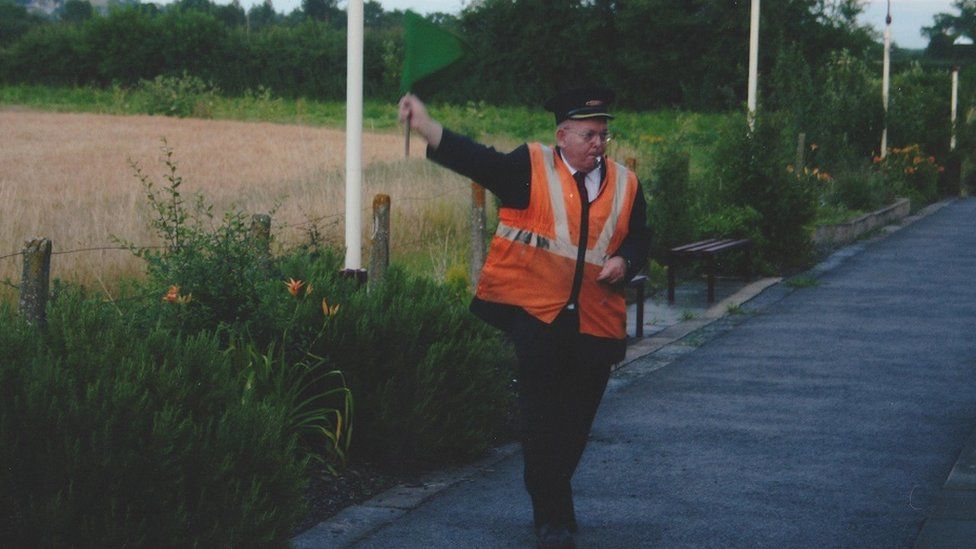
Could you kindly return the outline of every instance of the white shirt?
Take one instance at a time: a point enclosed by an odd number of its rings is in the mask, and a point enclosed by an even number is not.
[[[587,173],[584,181],[588,197],[588,202],[592,202],[597,197],[600,186],[600,164],[603,159],[599,159],[595,168]],[[563,161],[569,169],[572,175],[575,175],[579,171],[569,163],[561,150],[560,155]]]

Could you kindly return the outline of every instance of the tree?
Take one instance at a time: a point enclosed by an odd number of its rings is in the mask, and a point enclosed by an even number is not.
[[[306,17],[315,21],[328,22],[334,21],[339,14],[339,10],[337,6],[336,0],[302,0],[302,10]]]
[[[261,4],[254,5],[247,13],[247,17],[248,27],[252,30],[260,30],[274,24],[278,20],[278,15],[274,9],[270,0],[266,0]]]
[[[402,13],[398,10],[391,12],[385,12],[383,6],[376,0],[366,0],[364,3],[364,26],[372,28],[381,28],[390,27],[399,24],[402,19]]]
[[[63,6],[60,15],[61,20],[73,24],[79,24],[91,18],[94,13],[92,6],[88,0],[67,0]]]
[[[198,11],[206,13],[213,13],[215,6],[210,0],[179,0],[173,5],[179,12],[193,11]]]
[[[8,46],[16,41],[20,36],[24,34],[33,27],[41,24],[45,21],[40,16],[29,13],[24,6],[16,4],[11,0],[0,0],[0,47]]]
[[[929,27],[923,27],[921,33],[930,39],[929,50],[944,51],[959,38],[967,38],[976,42],[976,0],[956,0],[953,4],[953,8],[958,10],[959,14],[941,13],[935,15],[933,25]]]
[[[241,27],[245,26],[247,17],[243,8],[239,0],[233,0],[232,4],[224,5],[219,5],[215,7],[214,15],[217,20],[229,27]]]

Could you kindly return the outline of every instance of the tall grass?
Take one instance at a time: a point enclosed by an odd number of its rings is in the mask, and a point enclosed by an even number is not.
[[[326,240],[342,245],[344,225],[344,135],[336,130],[310,126],[183,119],[160,117],[46,113],[3,110],[0,119],[0,257],[20,250],[25,239],[37,236],[51,237],[57,252],[115,245],[113,236],[147,246],[156,244],[147,224],[142,188],[130,162],[137,163],[147,174],[159,177],[166,167],[160,162],[162,137],[166,138],[183,177],[185,191],[202,193],[220,210],[234,207],[254,213],[274,211],[274,233],[280,246],[298,242],[314,231]],[[364,150],[364,242],[369,242],[371,198],[377,192],[391,195],[393,203],[393,259],[429,255],[427,243],[440,243],[464,231],[447,227],[462,226],[467,218],[468,185],[463,179],[418,158],[402,159],[402,137],[391,133],[367,135]],[[54,276],[80,282],[91,287],[113,289],[116,279],[140,275],[141,263],[125,251],[105,250],[56,255],[52,267]],[[16,283],[20,269],[19,258],[0,259],[0,279],[9,278]],[[413,153],[421,156],[420,146]]]
[[[160,158],[163,138],[172,147],[188,192],[202,192],[215,207],[261,213],[274,210],[274,236],[281,247],[312,238],[343,246],[344,220],[345,105],[340,103],[274,98],[265,89],[235,97],[208,95],[207,113],[213,120],[145,115],[147,87],[130,89],[60,88],[37,86],[0,86],[0,257],[18,251],[27,237],[46,236],[53,240],[56,252],[113,246],[115,237],[143,245],[152,245],[142,193],[132,162],[151,175],[164,171]],[[467,272],[470,182],[424,160],[423,142],[416,138],[406,161],[394,104],[371,101],[364,106],[364,159],[363,242],[368,244],[371,229],[370,204],[375,193],[389,194],[392,199],[391,260],[440,280],[449,272]],[[692,175],[702,172],[715,139],[714,127],[724,115],[664,111],[647,113],[619,112],[611,127],[617,136],[608,153],[617,158],[637,157],[639,174],[646,181],[664,145],[678,140],[691,154]],[[466,105],[431,105],[431,113],[447,126],[506,151],[527,140],[553,141],[552,116],[541,109],[470,103]],[[94,250],[55,256],[53,275],[113,293],[119,279],[141,275],[142,263],[123,250]],[[0,278],[16,283],[21,265],[17,258],[0,259]],[[0,284],[0,296],[13,296],[11,287]]]

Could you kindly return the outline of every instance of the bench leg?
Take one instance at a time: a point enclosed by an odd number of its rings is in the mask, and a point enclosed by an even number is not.
[[[635,331],[635,337],[639,338],[643,337],[644,311],[645,289],[645,284],[641,284],[637,287],[636,296],[637,301],[636,306]]]
[[[675,301],[675,271],[674,273],[675,265],[670,263],[666,268],[667,273],[668,289],[668,303],[673,305]]]
[[[751,249],[748,247],[746,247],[745,252],[745,278],[746,282],[751,281],[752,277],[751,256]]]
[[[706,262],[707,276],[707,299],[709,304],[714,303],[715,299],[714,285],[715,279],[715,263],[713,257],[710,256]]]

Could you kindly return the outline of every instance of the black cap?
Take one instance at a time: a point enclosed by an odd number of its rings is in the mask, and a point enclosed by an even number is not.
[[[547,100],[543,105],[546,110],[554,113],[557,125],[568,119],[613,118],[609,113],[608,109],[615,96],[610,89],[599,87],[589,87],[566,90]]]

